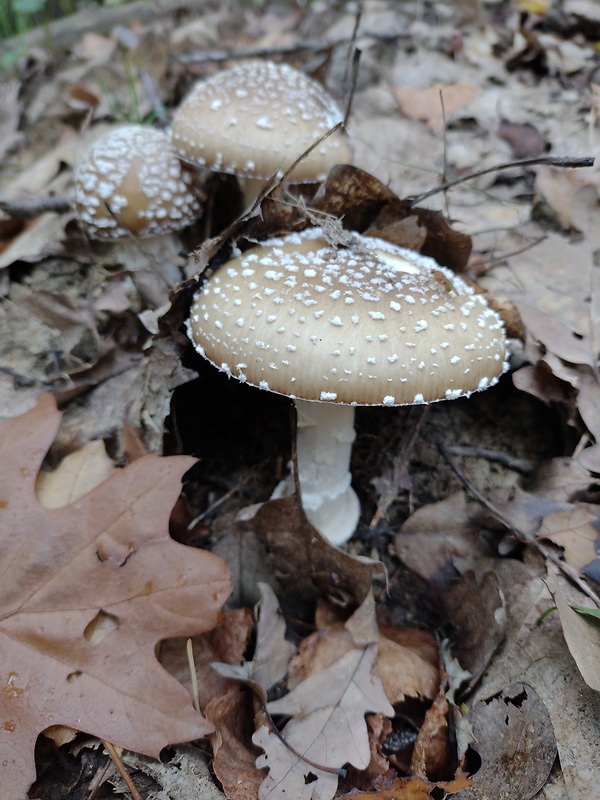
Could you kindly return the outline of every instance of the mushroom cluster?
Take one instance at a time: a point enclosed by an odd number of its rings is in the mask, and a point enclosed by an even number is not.
[[[353,414],[356,405],[396,406],[459,398],[492,386],[507,367],[506,337],[501,319],[473,287],[431,259],[376,238],[354,235],[350,246],[331,246],[319,228],[267,241],[226,263],[202,285],[191,307],[188,332],[198,352],[218,368],[238,380],[294,398],[298,412],[298,473],[304,507],[313,524],[335,545],[350,539],[358,521],[359,503],[350,485],[349,460],[354,433]],[[278,493],[290,491],[289,481]]]

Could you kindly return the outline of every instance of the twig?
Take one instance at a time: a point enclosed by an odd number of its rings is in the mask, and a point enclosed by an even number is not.
[[[102,784],[110,766],[111,762],[110,757],[109,757],[101,771],[97,770],[90,783],[90,791],[84,800],[93,800],[94,797]]]
[[[533,466],[527,461],[515,458],[507,454],[485,448],[465,446],[450,446],[447,450],[454,455],[483,458],[489,461],[501,464],[509,468],[522,473],[527,474],[532,472]]]
[[[532,546],[545,558],[550,560],[585,594],[589,597],[600,607],[600,598],[587,583],[580,578],[576,571],[562,560],[545,545],[540,541],[513,524],[489,499],[485,497],[458,467],[452,458],[449,448],[439,441],[438,449],[458,478],[472,495],[486,508],[522,543]]]
[[[186,650],[192,686],[193,704],[196,711],[200,712],[199,703],[199,695],[197,673],[193,649],[193,642],[191,638],[188,638],[186,644]]]
[[[532,249],[548,238],[546,233],[543,235],[538,237],[522,247],[511,251],[506,252],[484,263],[486,270],[490,270],[494,267],[503,263],[508,259],[519,255]],[[486,233],[486,231],[478,231],[472,234],[472,238],[480,234]],[[498,229],[502,231],[507,229]]]
[[[358,70],[361,53],[360,49],[356,45],[357,38],[363,11],[362,2],[360,2],[356,11],[354,23],[351,38],[349,43],[343,85],[348,93],[348,97],[344,119],[344,127],[346,127],[350,115],[356,88],[358,75]]]
[[[407,198],[410,208],[414,206],[431,196],[463,183],[493,172],[518,167],[546,165],[564,168],[575,168],[592,167],[594,163],[594,157],[541,157],[539,158],[525,159],[502,163],[491,167],[476,171],[465,176],[447,181],[419,195]]]
[[[347,125],[351,112],[357,84],[360,59],[362,51],[356,47],[353,52],[350,70],[350,84],[347,104],[342,127],[345,129]]]
[[[143,799],[133,782],[121,758],[113,744],[101,738],[102,743],[118,770],[132,796],[133,800],[143,800]]]
[[[0,211],[2,211],[12,218],[21,219],[30,219],[46,212],[64,213],[73,210],[73,204],[71,198],[64,196],[45,196],[47,197],[38,198],[31,200],[18,200],[0,199]]]
[[[210,505],[203,511],[195,517],[192,520],[186,527],[186,531],[192,531],[199,522],[200,522],[225,502],[241,490],[250,480],[251,476],[248,475],[236,485],[232,487],[224,494]]]
[[[299,52],[308,51],[316,52],[325,51],[344,45],[351,44],[355,38],[352,34],[350,37],[344,37],[328,40],[307,40],[274,48],[248,48],[234,51],[228,50],[210,50],[191,54],[175,56],[176,60],[185,64],[198,64],[252,58],[270,58],[276,56],[292,55]],[[408,34],[399,32],[386,34],[363,32],[360,38],[378,41],[393,42],[403,38],[408,38]]]

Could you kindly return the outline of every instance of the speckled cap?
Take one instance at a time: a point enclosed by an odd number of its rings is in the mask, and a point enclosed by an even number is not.
[[[89,236],[98,239],[111,239],[125,237],[128,231],[142,237],[180,229],[191,223],[202,214],[201,198],[192,188],[193,175],[182,165],[165,133],[145,126],[131,125],[112,131],[93,144],[77,165],[74,177],[74,197],[77,213]],[[108,212],[107,203],[113,213]]]
[[[332,247],[317,227],[266,242],[227,262],[206,281],[193,301],[187,332],[200,353],[221,370],[241,381],[295,398],[358,405],[405,405],[457,398],[492,386],[506,369],[507,348],[504,327],[498,315],[471,286],[432,259],[377,239],[356,234],[351,247]]]
[[[266,61],[250,61],[236,64],[198,84],[176,113],[172,127],[173,144],[182,159],[215,171],[229,173],[248,178],[268,178],[278,170],[284,171],[306,150],[343,118],[341,111],[320,85],[301,72],[287,65]],[[336,131],[311,152],[298,166],[290,178],[291,182],[314,182],[322,180],[334,164],[351,162],[352,152],[344,133]]]

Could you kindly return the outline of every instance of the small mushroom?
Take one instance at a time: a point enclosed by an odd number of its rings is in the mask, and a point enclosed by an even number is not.
[[[174,116],[172,127],[172,141],[180,157],[191,163],[214,171],[232,174],[244,179],[245,201],[249,202],[259,191],[264,181],[279,171],[284,172],[304,152],[344,118],[335,102],[320,85],[305,74],[287,65],[266,61],[253,60],[236,64],[197,84]],[[345,136],[339,129],[315,147],[297,166],[288,178],[290,183],[314,183],[322,180],[334,164],[350,162],[353,154]]]
[[[169,137],[161,131],[140,125],[130,125],[111,131],[93,144],[84,154],[76,168],[74,178],[74,199],[77,213],[88,235],[95,239],[117,239],[127,237],[128,232],[140,237],[148,237],[182,229],[198,218],[202,211],[201,198],[193,186],[194,174],[181,163],[170,143]]]
[[[113,130],[96,141],[83,155],[75,170],[73,190],[76,211],[86,233],[92,239],[117,241],[117,246],[110,254],[131,271],[139,291],[149,306],[162,306],[166,290],[181,281],[181,241],[175,233],[198,219],[202,215],[204,195],[192,170],[181,162],[171,145],[168,135],[161,131],[140,125],[130,125]],[[136,242],[138,237],[143,238],[143,244]]]
[[[359,519],[359,503],[350,485],[349,461],[354,437],[353,416],[356,405],[396,406],[459,398],[494,385],[507,367],[507,346],[503,322],[482,296],[458,276],[427,257],[375,238],[355,234],[349,247],[329,245],[319,227],[265,242],[230,260],[207,279],[194,299],[187,330],[199,353],[219,369],[241,381],[294,398],[299,418],[297,448],[298,472],[303,504],[310,520],[335,545],[349,540]],[[289,480],[278,493],[290,493]]]

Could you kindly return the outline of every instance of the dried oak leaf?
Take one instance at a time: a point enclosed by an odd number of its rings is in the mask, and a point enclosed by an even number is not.
[[[38,734],[51,725],[64,724],[111,741],[123,747],[156,757],[166,744],[199,738],[213,728],[192,706],[190,694],[160,666],[155,656],[155,644],[164,637],[193,634],[213,627],[231,584],[224,561],[211,554],[178,544],[168,537],[168,516],[180,490],[181,477],[193,460],[185,457],[163,458],[150,455],[139,459],[72,503],[52,510],[41,506],[35,495],[36,476],[42,460],[59,427],[60,415],[51,396],[45,394],[33,410],[0,425],[0,451],[3,467],[0,495],[0,568],[3,582],[0,603],[0,726],[0,783],[3,800],[22,798],[35,777],[33,747]]]
[[[262,725],[253,736],[253,742],[264,750],[264,755],[257,759],[257,767],[268,767],[269,773],[261,785],[258,800],[282,800],[288,796],[300,800],[330,800],[336,792],[338,776],[335,771],[348,763],[359,769],[367,769],[371,758],[371,754],[365,714],[369,712],[380,712],[388,717],[394,716],[394,710],[387,699],[380,680],[372,672],[377,653],[377,644],[370,644],[363,648],[355,647],[328,667],[310,676],[283,698],[268,703],[267,709],[271,715],[293,716],[281,731],[286,742]]]

